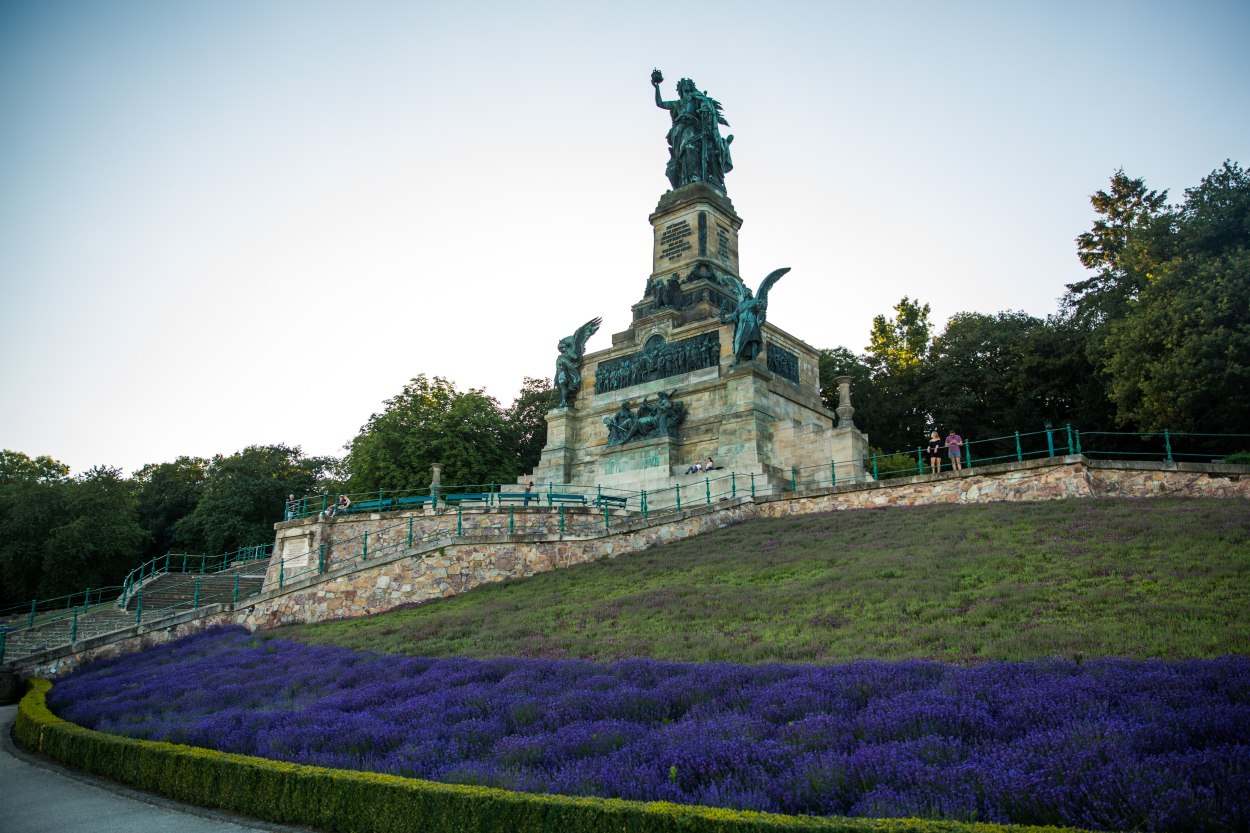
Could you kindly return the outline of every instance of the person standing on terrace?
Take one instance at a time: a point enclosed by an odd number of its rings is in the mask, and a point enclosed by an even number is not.
[[[941,467],[941,461],[943,450],[943,444],[940,438],[938,431],[934,429],[931,433],[927,449],[931,473],[940,473]]]
[[[961,436],[952,428],[949,432],[944,443],[951,466],[952,471],[960,471],[962,468],[961,464],[963,440]]]

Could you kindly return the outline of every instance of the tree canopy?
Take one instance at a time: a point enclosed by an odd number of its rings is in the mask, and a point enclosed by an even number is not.
[[[422,374],[411,380],[396,397],[386,400],[384,411],[374,414],[351,443],[344,462],[349,473],[348,488],[353,491],[383,489],[420,489],[430,485],[433,463],[443,463],[442,481],[451,484],[482,484],[514,481],[521,471],[514,431],[496,400],[478,389],[460,392],[451,381],[438,377],[429,378]]]

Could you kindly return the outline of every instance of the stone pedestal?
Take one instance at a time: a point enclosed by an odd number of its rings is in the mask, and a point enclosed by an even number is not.
[[[523,484],[532,478],[535,482],[561,484],[572,482],[572,465],[576,458],[575,440],[578,422],[576,412],[571,408],[554,408],[546,415],[547,427],[547,441],[541,455],[539,464],[530,476],[521,478],[517,481]]]
[[[717,268],[733,276],[739,276],[738,235],[742,223],[729,198],[703,183],[694,183],[664,194],[650,218],[654,235],[652,280],[676,273],[684,275],[699,261],[709,261]]]
[[[723,472],[754,476],[756,494],[789,487],[792,470],[798,468],[806,480],[814,468],[828,481],[831,461],[837,460],[837,480],[862,479],[866,441],[850,420],[849,385],[844,386],[846,399],[838,420],[820,401],[819,351],[768,322],[763,325],[765,349],[753,362],[733,364],[733,326],[720,323],[723,310],[735,308],[738,274],[738,233],[743,223],[726,196],[700,182],[664,194],[650,219],[654,232],[653,268],[642,300],[633,305],[630,327],[613,335],[611,347],[583,357],[582,385],[571,408],[553,410],[548,416],[548,440],[537,469],[520,481],[611,487],[628,491],[665,489],[690,482],[683,474],[690,465],[710,457]],[[604,418],[615,414],[624,402],[633,410],[662,391],[684,405],[688,414],[674,437],[636,441],[610,448]]]

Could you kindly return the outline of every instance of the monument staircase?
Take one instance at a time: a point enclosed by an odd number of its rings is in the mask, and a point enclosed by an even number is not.
[[[4,641],[4,658],[6,662],[19,661],[23,658],[69,644],[127,628],[134,624],[134,613],[122,610],[111,604],[90,608],[86,613],[37,620],[33,626],[26,626],[26,619],[16,619],[3,622],[7,629]]]
[[[61,649],[111,634],[127,635],[139,624],[149,625],[162,618],[217,604],[232,605],[259,592],[263,583],[269,547],[250,547],[216,558],[229,565],[222,569],[203,573],[180,572],[167,555],[136,569],[123,586],[90,591],[84,596],[62,597],[66,602],[64,607],[50,610],[34,604],[29,612],[0,618],[0,663],[20,665],[23,660],[45,652]],[[102,598],[110,591],[121,593],[114,598]]]

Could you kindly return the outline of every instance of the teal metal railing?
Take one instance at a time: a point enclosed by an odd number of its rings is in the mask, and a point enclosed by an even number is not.
[[[463,534],[465,508],[509,509],[507,527],[519,531],[514,508],[584,509],[592,506],[600,515],[595,522],[601,528],[612,528],[612,509],[647,518],[659,510],[672,510],[747,495],[778,485],[785,491],[845,485],[862,464],[863,479],[880,480],[933,473],[923,446],[888,453],[874,453],[859,461],[840,460],[792,469],[768,479],[759,474],[715,471],[662,490],[632,491],[597,485],[545,483],[538,487],[528,503],[523,500],[524,487],[512,484],[469,484],[351,493],[347,513],[382,512],[431,507],[441,512],[456,514],[456,534]],[[1117,457],[1170,462],[1215,460],[1250,449],[1250,434],[1215,434],[1160,432],[1081,432],[1071,425],[1047,426],[1040,429],[987,438],[963,437],[962,468],[966,470],[992,464],[1019,462],[1077,454],[1096,459]],[[337,514],[334,508],[335,494],[320,494],[297,499],[287,513],[290,518]],[[579,512],[576,519],[563,515],[562,531],[576,529],[584,512]],[[942,471],[949,471],[950,463],[943,454]]]

